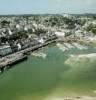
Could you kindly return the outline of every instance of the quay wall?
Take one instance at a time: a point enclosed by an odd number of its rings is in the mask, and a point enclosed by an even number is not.
[[[0,58],[0,69],[2,73],[4,70],[4,69],[11,67],[9,66],[17,62],[23,60],[21,59],[27,58],[30,53],[31,52],[32,52],[38,49],[48,45],[49,44],[56,42],[57,38],[54,38],[53,40],[46,42],[45,43],[36,45],[25,49],[12,54],[8,55],[4,57]]]

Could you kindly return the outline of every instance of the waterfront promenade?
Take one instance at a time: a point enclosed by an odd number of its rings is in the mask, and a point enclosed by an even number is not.
[[[10,65],[16,62],[28,57],[29,54],[30,56],[30,52],[31,52],[40,48],[48,45],[49,44],[56,42],[57,37],[56,39],[56,37],[52,38],[51,40],[44,43],[39,43],[41,44],[38,43],[37,45],[33,46],[31,46],[23,50],[21,50],[17,52],[11,54],[3,57],[1,58],[0,59],[0,68],[1,72],[5,71],[3,70],[10,67]]]

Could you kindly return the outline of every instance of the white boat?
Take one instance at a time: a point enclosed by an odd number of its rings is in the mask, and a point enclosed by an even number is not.
[[[32,56],[41,57],[45,59],[47,55],[47,54],[40,52],[35,52],[31,54]]]
[[[69,49],[63,45],[59,43],[55,44],[58,45],[56,46],[60,48],[59,49],[63,51],[63,52]]]
[[[74,42],[74,43],[71,44],[77,48],[77,49],[84,50],[88,49],[88,47],[86,46],[84,46],[80,44]]]
[[[73,46],[72,45],[68,43],[64,43],[65,46],[70,49],[73,48],[75,47]]]

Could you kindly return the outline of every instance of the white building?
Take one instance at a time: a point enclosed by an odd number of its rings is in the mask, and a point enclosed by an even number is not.
[[[58,37],[65,37],[65,33],[63,32],[55,32],[55,35]]]
[[[16,28],[19,29],[20,27],[19,23],[18,25],[17,23]]]
[[[22,49],[21,48],[21,46],[19,42],[17,45],[18,46],[18,50]]]
[[[13,34],[11,30],[9,29],[8,28],[9,35],[12,35]]]
[[[45,42],[43,38],[42,38],[37,41],[42,44]]]
[[[83,34],[82,30],[76,30],[75,32],[75,36],[80,37],[82,37],[83,36],[82,32]]]

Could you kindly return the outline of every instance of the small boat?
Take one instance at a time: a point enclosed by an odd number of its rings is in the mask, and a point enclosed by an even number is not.
[[[88,47],[86,46],[84,46],[80,44],[76,43],[72,43],[72,45],[74,45],[77,49],[84,50],[88,49]]]
[[[45,59],[47,55],[47,54],[40,52],[35,52],[31,54],[32,56],[41,57]]]
[[[70,49],[73,48],[75,47],[73,46],[72,45],[68,43],[64,43],[65,46]]]
[[[60,48],[59,49],[63,51],[63,52],[68,50],[68,48],[63,45],[59,43],[55,44],[58,45],[56,46]]]

